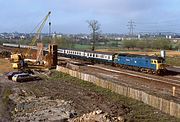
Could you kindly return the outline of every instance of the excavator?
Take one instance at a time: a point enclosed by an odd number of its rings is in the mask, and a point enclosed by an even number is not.
[[[19,51],[17,51],[13,54],[11,55],[11,59],[10,59],[12,64],[12,68],[15,69],[22,70],[28,67],[27,62],[25,62],[25,59],[29,57],[32,49],[32,46],[34,46],[39,38],[42,30],[45,25],[45,24],[49,17],[51,13],[50,10],[47,15],[45,17],[37,30],[37,31],[30,44],[29,47],[25,52],[26,53],[19,53]],[[51,24],[50,22],[49,24]]]

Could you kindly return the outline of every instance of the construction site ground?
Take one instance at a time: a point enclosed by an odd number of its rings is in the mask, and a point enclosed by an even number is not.
[[[139,121],[143,122],[148,121],[152,122],[156,121],[167,122],[176,122],[180,121],[179,119],[172,117],[157,110],[149,106],[135,100],[127,98],[111,92],[111,91],[98,87],[88,82],[82,81],[78,79],[69,76],[53,70],[48,72],[38,73],[42,78],[42,80],[38,81],[18,83],[8,80],[3,74],[0,78],[0,121],[53,121],[57,120],[66,121],[78,121],[78,117],[83,122],[89,117],[89,120],[85,122],[101,121],[104,122],[111,120],[112,122],[116,120],[116,121],[139,122]],[[91,117],[93,116],[104,113],[102,117]],[[7,62],[6,66],[10,66],[8,62]],[[89,113],[91,115],[83,115]],[[92,118],[96,118],[93,121]],[[4,73],[6,72],[4,69]]]
[[[14,70],[13,69],[12,70],[11,65],[8,59],[0,58],[0,76],[7,72]]]

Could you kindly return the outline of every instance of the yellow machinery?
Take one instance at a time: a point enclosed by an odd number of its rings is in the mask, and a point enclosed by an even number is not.
[[[51,13],[52,12],[48,12],[48,13],[43,20],[40,26],[37,31],[35,36],[34,37],[31,42],[28,49],[27,50],[24,54],[20,53],[16,53],[11,55],[12,68],[13,67],[15,69],[20,69],[24,67],[25,67],[26,62],[25,64],[24,59],[28,57],[29,56],[33,45],[35,45],[35,44],[37,40],[38,39],[39,39],[40,34],[47,20]]]
[[[21,61],[23,64],[24,58],[23,60],[23,55],[19,53],[15,53],[17,54],[12,54],[11,57],[12,67],[15,69],[20,69],[21,67],[21,63],[20,65]]]

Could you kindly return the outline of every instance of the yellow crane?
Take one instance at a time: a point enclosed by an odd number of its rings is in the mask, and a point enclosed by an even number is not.
[[[33,39],[32,40],[32,41],[30,45],[25,54],[25,58],[26,57],[30,54],[33,44],[34,46],[37,40],[38,39],[39,39],[41,32],[47,20],[51,13],[52,12],[48,12],[48,13],[43,20],[43,21],[37,31]]]
[[[35,45],[35,44],[37,40],[38,38],[39,40],[40,35],[42,30],[45,25],[45,24],[51,13],[50,10],[47,15],[45,17],[40,25],[40,26],[37,31],[30,44],[29,47],[24,54],[20,53],[16,53],[11,55],[12,68],[13,67],[15,69],[20,69],[24,67],[25,65],[24,59],[28,57],[32,49],[32,46]]]

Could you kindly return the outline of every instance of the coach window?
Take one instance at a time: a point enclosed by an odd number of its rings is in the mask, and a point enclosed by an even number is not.
[[[108,59],[110,59],[110,56],[108,56]]]

